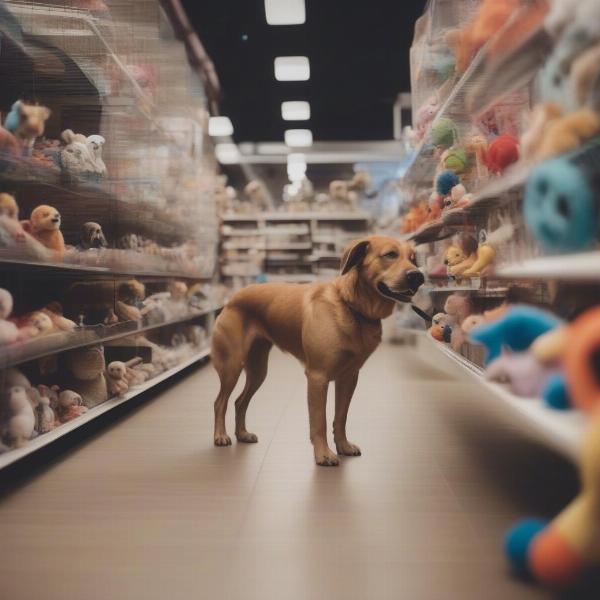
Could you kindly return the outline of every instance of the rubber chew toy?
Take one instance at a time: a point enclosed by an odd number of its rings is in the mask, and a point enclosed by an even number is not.
[[[597,371],[598,365],[597,356],[600,349],[600,308],[594,308],[583,314],[570,326],[567,334],[569,343],[564,362],[567,378],[574,403],[590,415],[590,423],[583,442],[580,457],[581,492],[548,526],[541,521],[527,520],[518,524],[508,532],[505,543],[505,549],[509,559],[518,572],[530,575],[544,584],[563,587],[574,584],[584,569],[600,566],[600,410],[600,384]]]
[[[533,172],[526,187],[523,210],[526,223],[542,247],[549,252],[564,252],[584,250],[590,247],[596,240],[598,227],[598,211],[595,198],[600,190],[600,145],[590,144],[570,154],[552,159],[538,166]]]

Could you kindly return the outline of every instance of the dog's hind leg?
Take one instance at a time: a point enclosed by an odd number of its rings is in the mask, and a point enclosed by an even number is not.
[[[214,445],[219,446],[226,446],[231,445],[231,438],[227,435],[225,419],[229,398],[240,376],[244,360],[241,340],[232,340],[227,330],[230,328],[217,321],[213,334],[212,350],[213,364],[220,378],[220,389],[214,404],[215,421],[214,430]],[[223,313],[220,318],[235,319],[230,310],[227,315]]]
[[[247,355],[244,367],[246,375],[246,381],[245,386],[242,392],[235,402],[236,418],[236,427],[235,431],[238,442],[251,443],[259,441],[256,435],[247,431],[246,426],[246,414],[248,406],[253,396],[265,380],[267,374],[269,353],[272,347],[272,343],[265,339],[258,338],[252,344]]]

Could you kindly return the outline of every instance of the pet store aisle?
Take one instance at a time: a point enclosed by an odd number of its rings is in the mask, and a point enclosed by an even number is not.
[[[384,344],[364,367],[349,417],[350,439],[362,446],[362,458],[344,458],[339,468],[316,468],[309,443],[303,370],[291,358],[273,351],[269,377],[249,408],[249,427],[259,435],[259,445],[234,445],[225,449],[212,447],[212,402],[217,390],[217,377],[208,364],[43,470],[0,501],[0,597],[15,600],[116,599],[217,598],[326,600],[345,599],[518,599],[546,597],[542,591],[516,582],[507,574],[500,544],[504,528],[526,513],[553,513],[566,501],[564,489],[573,489],[574,475],[569,466],[524,438],[477,396],[482,389],[450,378],[421,361],[411,349]]]

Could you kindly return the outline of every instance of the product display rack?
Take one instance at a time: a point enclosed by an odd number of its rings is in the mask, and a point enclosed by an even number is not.
[[[222,216],[221,234],[223,255],[222,273],[224,277],[238,279],[242,284],[262,276],[268,281],[307,282],[335,275],[339,266],[339,258],[345,246],[352,240],[368,234],[371,218],[368,214],[357,212],[266,212],[254,214],[235,214]]]
[[[419,261],[434,273],[422,290],[431,298],[431,314],[444,313],[445,301],[452,292],[470,298],[472,314],[483,315],[498,308],[503,300],[510,304],[523,303],[545,308],[569,320],[596,302],[600,280],[597,249],[567,254],[544,254],[522,212],[527,183],[541,160],[529,156],[520,160],[497,174],[483,178],[457,171],[470,196],[468,204],[460,208],[442,208],[439,218],[430,219],[403,237],[416,243]],[[415,205],[419,198],[428,198],[439,174],[448,167],[442,166],[442,149],[466,148],[472,136],[481,135],[482,115],[491,113],[509,97],[523,101],[515,104],[515,123],[520,121],[516,139],[527,133],[533,107],[557,98],[548,97],[548,70],[558,67],[552,61],[554,51],[560,57],[558,30],[550,31],[544,19],[549,9],[549,3],[522,3],[532,10],[527,26],[512,19],[479,50],[461,77],[454,79],[452,91],[444,90],[445,99],[416,149],[403,181],[413,193]],[[515,419],[547,444],[572,459],[576,459],[585,425],[584,415],[577,410],[555,410],[545,405],[543,399],[519,397],[511,392],[508,385],[490,382],[486,379],[481,347],[465,342],[459,347],[435,339],[429,334],[423,334],[428,352],[431,345],[450,360],[455,372],[463,373],[480,386],[485,397],[501,403]],[[459,244],[461,236],[469,235],[475,238],[500,228],[504,224],[511,224],[512,238],[495,246],[495,265],[481,277],[457,279],[438,275],[444,268],[441,257],[451,244]],[[431,138],[435,125],[450,118],[457,130],[453,143],[434,149]],[[576,110],[575,105],[566,103],[565,114]],[[521,37],[510,33],[513,25]],[[436,11],[436,3],[430,3],[429,10]],[[504,133],[501,128],[494,136]]]
[[[178,22],[172,25],[158,0],[116,0],[92,12],[78,8],[78,0],[22,2],[8,0],[2,7],[0,72],[5,85],[0,93],[0,124],[4,125],[0,147],[0,202],[17,202],[17,218],[2,205],[0,212],[0,285],[5,316],[0,322],[0,469],[20,459],[209,356],[211,328],[226,299],[217,277],[218,222],[214,192],[218,168],[207,132],[208,103],[200,74],[189,65],[184,44],[177,38]],[[23,144],[19,127],[10,114],[44,109],[26,107],[48,107],[41,124],[29,141],[15,150],[12,138]],[[34,413],[24,405],[20,408],[27,432],[16,431],[11,396],[14,385],[23,386]],[[87,396],[89,372],[96,368],[93,381],[106,381],[101,400]],[[41,203],[60,214],[57,227],[44,225]],[[118,386],[107,364],[128,361]],[[105,366],[83,364],[99,349]],[[75,393],[84,407],[65,408]],[[63,237],[49,236],[42,232],[59,229]],[[28,431],[30,414],[36,418],[33,432]],[[6,291],[15,303],[11,311],[7,304]],[[102,230],[100,242],[95,226]]]

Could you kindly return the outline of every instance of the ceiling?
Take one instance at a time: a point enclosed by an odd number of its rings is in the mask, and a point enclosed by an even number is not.
[[[315,141],[390,140],[393,136],[392,108],[398,93],[410,90],[408,58],[415,19],[423,12],[425,0],[402,2],[398,0],[306,0],[306,23],[298,26],[269,26],[266,21],[263,0],[183,0],[190,19],[215,64],[222,88],[220,112],[232,118],[235,142],[260,141],[282,142],[285,128],[306,127],[312,130]],[[305,82],[279,82],[274,79],[273,64],[275,56],[304,55],[310,57],[311,79]],[[311,105],[311,120],[297,123],[282,121],[281,102],[285,100],[308,100]]]

